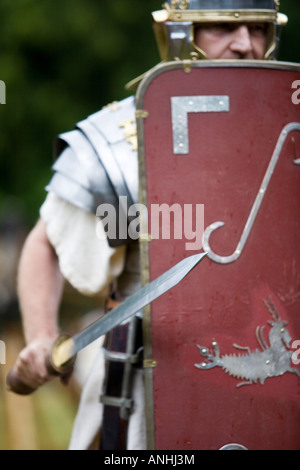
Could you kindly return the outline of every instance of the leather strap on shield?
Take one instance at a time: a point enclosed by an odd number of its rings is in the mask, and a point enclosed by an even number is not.
[[[100,441],[100,450],[126,450],[127,446],[127,438],[128,422],[133,403],[131,396],[132,380],[133,367],[141,364],[139,353],[142,349],[141,321],[138,317],[134,317],[130,322],[116,327],[107,336],[105,345],[106,367],[106,379],[104,389],[104,394],[99,398],[104,405],[103,420]],[[110,298],[107,303],[107,311],[115,308],[120,302]]]
[[[124,450],[126,449],[128,421],[120,418],[120,407],[114,406],[104,405],[103,423],[101,433],[100,450]],[[122,382],[124,371],[124,364],[117,362],[108,362],[106,372],[107,376],[106,389],[106,395],[112,397],[121,397],[122,391]],[[112,351],[126,352],[128,324],[114,328],[107,339],[107,348]]]

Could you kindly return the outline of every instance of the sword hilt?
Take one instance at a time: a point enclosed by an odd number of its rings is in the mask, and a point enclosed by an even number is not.
[[[76,355],[72,355],[72,351],[74,343],[70,335],[63,333],[58,336],[53,345],[46,359],[46,366],[47,370],[50,375],[63,377],[68,375],[72,372],[74,363],[76,359]],[[18,376],[14,366],[8,374],[6,381],[8,390],[20,395],[28,395],[34,392],[38,388],[33,388],[24,383]]]

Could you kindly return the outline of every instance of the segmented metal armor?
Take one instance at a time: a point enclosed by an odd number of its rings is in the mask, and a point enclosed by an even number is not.
[[[63,199],[88,212],[96,214],[98,206],[103,203],[110,204],[115,208],[117,214],[116,221],[119,221],[119,212],[122,208],[119,203],[119,196],[126,197],[128,207],[138,201],[138,166],[136,146],[135,111],[134,98],[130,97],[121,102],[110,105],[77,124],[75,130],[59,135],[56,142],[55,151],[57,159],[53,167],[54,175],[46,189],[53,192]],[[112,246],[119,245],[118,240],[110,240]],[[121,240],[121,245],[125,240]]]

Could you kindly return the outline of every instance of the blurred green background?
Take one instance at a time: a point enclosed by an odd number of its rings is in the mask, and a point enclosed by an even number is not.
[[[20,199],[27,220],[32,223],[37,216],[40,204],[44,197],[44,186],[49,179],[52,160],[52,145],[55,135],[73,128],[75,123],[112,101],[125,97],[124,84],[157,63],[159,59],[152,31],[150,12],[161,7],[161,0],[39,0],[0,0],[0,77],[7,85],[7,104],[0,107],[0,202],[9,196]]]
[[[19,315],[15,289],[16,269],[21,246],[28,231],[37,220],[39,208],[45,197],[44,187],[50,179],[53,159],[52,148],[55,136],[59,133],[71,130],[76,123],[108,103],[129,96],[123,85],[160,62],[153,34],[150,12],[161,8],[162,0],[0,0],[0,79],[6,83],[6,105],[0,105],[0,336],[7,343],[7,365],[0,367],[0,449],[47,448],[66,449],[79,395],[76,386],[64,393],[52,383],[32,398],[23,400],[5,392],[5,376],[22,345],[18,323]],[[283,32],[279,60],[300,62],[300,37],[299,30],[300,8],[299,0],[281,0],[281,11],[289,16],[289,23]],[[69,310],[87,310],[88,306],[72,294],[68,298]],[[9,319],[17,323],[17,329]]]

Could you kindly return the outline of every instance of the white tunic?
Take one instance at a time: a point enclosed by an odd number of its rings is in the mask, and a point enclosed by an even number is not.
[[[93,295],[104,292],[108,289],[110,283],[120,275],[124,269],[126,249],[125,247],[111,248],[108,244],[102,225],[94,215],[83,211],[68,203],[52,193],[49,193],[40,211],[41,217],[46,225],[47,235],[57,254],[61,271],[63,275],[74,288],[86,295]],[[99,444],[98,436],[101,427],[103,407],[99,400],[102,390],[104,378],[104,357],[100,346],[83,389],[78,411],[73,430],[69,450],[78,450],[97,449]],[[144,411],[143,370],[135,370],[133,391],[134,407],[129,421],[128,436],[128,450],[139,450],[146,449],[146,437]]]

